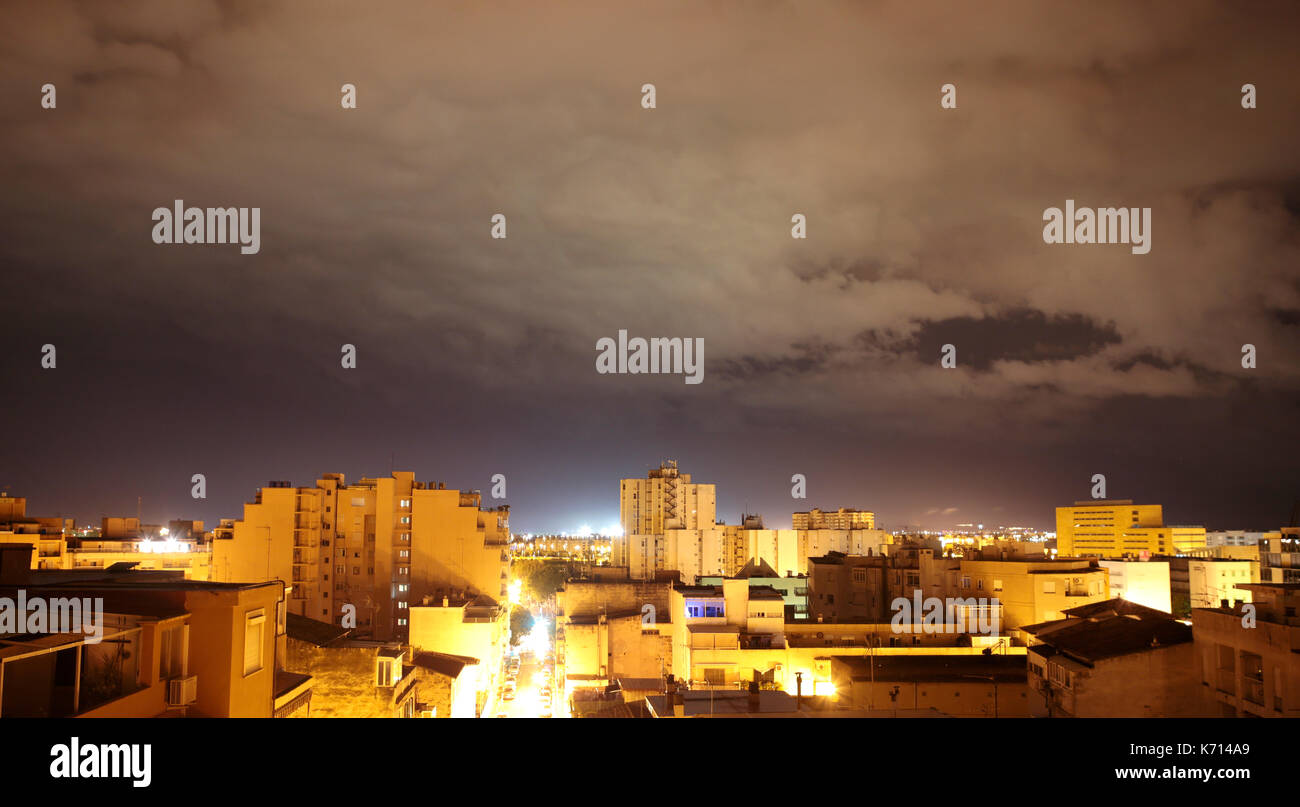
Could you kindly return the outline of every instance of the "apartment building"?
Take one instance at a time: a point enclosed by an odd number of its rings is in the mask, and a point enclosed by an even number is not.
[[[314,683],[309,717],[379,718],[460,717],[477,717],[477,695],[480,663],[477,659],[458,655],[415,650],[409,647],[351,638],[352,631],[295,614],[288,614],[286,626],[288,662],[293,668],[309,671]]]
[[[645,479],[623,479],[620,483],[620,520],[624,535],[659,535],[669,530],[693,530],[713,527],[716,520],[716,487],[711,484],[691,483],[691,475],[679,472],[676,461],[669,460],[649,471]],[[615,559],[614,565],[628,565]]]
[[[26,514],[27,502],[26,497],[12,497],[5,493],[0,495],[0,544],[32,544],[35,549],[32,558],[32,568],[51,569],[65,568],[67,544],[64,538],[65,530],[72,528],[72,520],[55,517],[36,517]]]
[[[782,594],[787,620],[801,621],[809,618],[808,598],[809,594],[809,584],[807,576],[779,575],[773,568],[760,558],[752,558],[734,574],[728,577],[747,580],[750,586],[760,586],[773,588]],[[726,576],[706,576],[699,579],[699,585],[721,585]]]
[[[1109,572],[1109,590],[1112,598],[1121,598],[1166,613],[1173,612],[1170,564],[1168,560],[1099,560],[1098,565]]]
[[[1108,572],[1089,559],[1003,558],[1001,552],[989,552],[969,558],[937,558],[931,548],[899,544],[890,556],[853,556],[835,552],[810,560],[809,587],[810,619],[826,623],[888,621],[893,617],[896,600],[933,597],[977,603],[970,607],[986,609],[988,615],[996,614],[1001,632],[1011,631],[1022,625],[1058,618],[1065,609],[1109,598]]]
[[[809,559],[816,557],[821,557],[833,552],[850,556],[887,554],[894,539],[890,534],[882,530],[853,528],[849,529],[813,529],[797,531],[797,560],[792,571],[774,563],[774,568],[799,574],[810,574]],[[766,556],[756,555],[766,560]]]
[[[891,603],[895,596],[903,596],[902,591],[891,586],[893,577],[888,558],[880,556],[848,555],[838,552],[831,552],[823,556],[809,559],[808,594],[810,616],[816,622],[887,622],[892,614]]]
[[[672,637],[671,580],[651,581],[632,580],[623,569],[601,569],[598,578],[569,580],[556,595],[556,645],[555,678],[564,685],[564,701],[571,703],[579,689],[608,686],[619,680],[661,680],[671,669]]]
[[[211,554],[209,546],[203,543],[202,522],[176,520],[167,528],[160,528],[156,538],[141,537],[138,528],[134,537],[117,539],[79,538],[73,535],[75,527],[71,519],[30,517],[26,513],[25,498],[0,496],[0,544],[32,544],[35,548],[32,558],[32,568],[38,570],[106,569],[117,564],[129,564],[140,570],[180,570],[186,579],[209,580]]]
[[[769,587],[750,585],[747,579],[724,579],[720,585],[700,586],[676,585],[672,591],[672,674],[684,686],[697,689],[735,689],[753,682],[793,694],[828,696],[834,693],[830,658],[835,655],[862,656],[923,654],[940,655],[978,655],[987,651],[1005,655],[1023,655],[1024,649],[1007,636],[985,636],[964,631],[930,630],[920,624],[896,625],[889,621],[869,623],[818,623],[811,620],[788,622],[783,620],[784,601],[780,592]]]
[[[796,530],[814,530],[829,529],[834,530],[875,529],[875,512],[849,508],[840,508],[835,511],[824,511],[817,508],[804,512],[793,512],[792,517],[792,528]]]
[[[1189,548],[1205,545],[1207,537],[1203,526],[1165,526],[1161,505],[1134,505],[1131,499],[1078,501],[1071,506],[1056,508],[1056,531],[1058,555],[1064,557],[1086,557],[1119,558],[1129,556],[1174,554]]]
[[[1218,530],[1206,532],[1205,545],[1209,547],[1232,546],[1256,546],[1268,533],[1260,531],[1238,530]]]
[[[1024,627],[1034,639],[1027,652],[1030,715],[1042,717],[1185,717],[1208,716],[1198,679],[1192,630],[1166,613],[1117,598],[1064,612],[1063,618]]]
[[[1176,556],[1157,559],[1170,565],[1172,613],[1176,618],[1187,619],[1193,608],[1217,607],[1225,603],[1250,602],[1252,593],[1242,585],[1259,582],[1258,564],[1249,560],[1240,560]]]
[[[476,713],[482,711],[502,677],[500,662],[504,656],[510,637],[509,608],[486,595],[461,592],[440,598],[430,596],[410,608],[410,646],[414,652],[438,653],[474,660],[473,668],[457,673],[459,690],[471,689],[475,694]]]
[[[1257,545],[1260,551],[1261,570],[1260,575],[1261,582],[1278,583],[1300,583],[1300,527],[1287,527],[1275,532],[1265,533]]]
[[[1022,626],[1060,618],[1062,613],[1071,608],[1109,599],[1109,574],[1096,561],[1085,559],[992,560],[962,558],[960,562],[958,589],[950,596],[996,598],[1001,606],[1002,630],[1008,631],[1016,630]]]
[[[150,717],[176,715],[211,717],[275,717],[295,715],[310,707],[311,677],[284,669],[284,591],[279,582],[228,584],[183,580],[179,572],[115,570],[31,571],[30,547],[0,546],[0,597],[34,600],[87,599],[102,607],[103,635],[98,642],[88,641],[86,632],[32,634],[24,631],[0,635],[0,717]]]
[[[1191,615],[1200,687],[1209,706],[1217,716],[1266,717],[1300,717],[1300,582],[1286,583],[1250,583],[1241,585],[1252,595],[1253,603],[1193,609]]]
[[[409,635],[410,605],[426,597],[461,590],[504,600],[507,594],[509,555],[509,507],[482,508],[480,492],[448,489],[442,484],[417,482],[412,472],[401,471],[387,478],[363,479],[349,486],[341,474],[326,474],[312,487],[292,487],[288,482],[274,482],[259,490],[255,501],[245,505],[244,518],[214,533],[212,575],[217,581],[283,580],[289,588],[291,612],[340,625],[349,616],[360,635],[379,640],[403,640]]]
[[[784,604],[782,594],[770,588],[751,588],[746,579],[727,579],[719,586],[676,585],[671,591],[672,673],[677,680],[707,687],[735,686],[738,682],[756,680],[781,686],[786,659]]]

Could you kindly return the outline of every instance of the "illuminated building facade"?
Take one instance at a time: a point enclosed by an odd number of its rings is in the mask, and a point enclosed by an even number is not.
[[[804,512],[793,512],[792,517],[792,528],[798,530],[819,530],[823,529],[842,530],[863,529],[870,530],[875,528],[875,512],[848,508],[840,508],[835,511],[823,511],[817,508]]]
[[[417,482],[412,472],[396,472],[389,478],[365,479],[348,486],[342,474],[326,474],[312,487],[295,488],[281,481],[260,489],[255,502],[245,505],[244,518],[233,523],[226,539],[224,530],[215,533],[213,543],[213,578],[222,581],[282,579],[290,588],[291,612],[340,625],[344,616],[352,615],[359,634],[381,640],[400,639],[409,635],[409,607],[426,596],[441,597],[452,591],[464,591],[503,600],[507,597],[509,528],[507,507],[483,509],[479,492],[447,489],[441,484]]]

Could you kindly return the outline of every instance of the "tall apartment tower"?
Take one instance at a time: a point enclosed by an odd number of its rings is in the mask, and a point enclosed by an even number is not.
[[[504,601],[508,584],[509,507],[482,509],[480,492],[447,489],[441,484],[416,481],[412,472],[395,472],[389,478],[365,479],[348,486],[342,474],[324,474],[314,487],[293,487],[287,482],[273,482],[259,490],[255,501],[245,505],[244,517],[213,536],[212,580],[223,582],[259,582],[277,579],[287,585],[289,612],[340,625],[346,615],[352,614],[358,634],[381,640],[404,639],[409,635],[409,608],[430,597],[486,595]]]
[[[646,478],[620,480],[620,521],[625,535],[660,535],[669,530],[684,529],[693,530],[714,528],[716,520],[716,487],[712,484],[692,484],[690,475],[681,473],[675,461],[667,460],[658,468],[650,470]]]

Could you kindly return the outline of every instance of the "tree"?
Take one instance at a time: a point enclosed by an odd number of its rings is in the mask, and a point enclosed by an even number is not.
[[[563,561],[547,560],[519,560],[513,566],[514,575],[523,582],[525,593],[534,599],[540,601],[549,599],[562,587],[570,575],[569,564]]]
[[[510,621],[511,637],[510,642],[512,646],[517,646],[522,638],[531,632],[534,622],[532,615],[527,609],[516,604],[512,609],[510,615]]]

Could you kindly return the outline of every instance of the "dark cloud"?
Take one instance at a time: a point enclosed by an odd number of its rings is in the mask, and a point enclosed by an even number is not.
[[[1121,343],[1122,339],[1112,325],[1098,325],[1085,316],[1074,314],[1048,316],[1037,310],[1017,310],[983,318],[961,317],[923,323],[908,349],[916,352],[922,362],[934,361],[946,343],[955,346],[960,364],[982,371],[988,370],[995,361],[1044,362],[1063,362],[1096,354],[1108,345]]]
[[[918,520],[940,500],[968,515],[1001,505],[1007,518],[1047,524],[1053,502],[1073,498],[1099,462],[1134,468],[1132,496],[1161,496],[1179,520],[1245,519],[1263,508],[1263,494],[1213,495],[1196,480],[1162,491],[1156,476],[1197,467],[1273,467],[1257,488],[1277,496],[1300,480],[1278,457],[1297,436],[1294,416],[1260,440],[1265,416],[1287,418],[1300,385],[1300,251],[1296,8],[1276,3],[1241,10],[1208,0],[1136,8],[1130,3],[930,5],[908,3],[747,4],[389,4],[381,11],[349,3],[133,2],[16,4],[0,33],[0,263],[4,268],[3,375],[13,390],[8,420],[24,425],[0,448],[0,484],[84,517],[125,509],[143,492],[157,500],[157,517],[187,513],[188,474],[211,466],[213,496],[199,516],[233,515],[264,479],[385,472],[391,461],[474,488],[505,467],[521,527],[536,529],[615,517],[614,480],[673,455],[719,484],[724,506],[787,511],[789,474],[805,468],[826,503],[876,507],[888,521]],[[159,247],[149,242],[150,210],[180,197],[191,204],[262,207],[262,252],[251,257],[223,247]],[[618,332],[705,338],[706,383],[596,375],[594,342]],[[1152,207],[1152,251],[1043,245],[1041,212],[1070,198],[1088,205]],[[1097,455],[1108,433],[1132,447],[1156,441],[1182,462]],[[60,371],[42,374],[32,356],[47,341],[60,345]],[[361,365],[351,376],[338,370],[339,344],[357,344]],[[487,239],[490,215],[509,216],[509,239]],[[958,110],[939,110],[939,85],[958,85]],[[937,346],[957,344],[960,368],[940,369]],[[359,109],[338,108],[341,83],[358,85]],[[39,109],[42,83],[59,85],[59,109]],[[1240,109],[1240,85],[1258,85],[1260,108]],[[656,83],[659,109],[641,110],[639,88]],[[808,240],[790,238],[792,213],[808,216]],[[1259,368],[1240,368],[1241,344],[1258,346]]]

